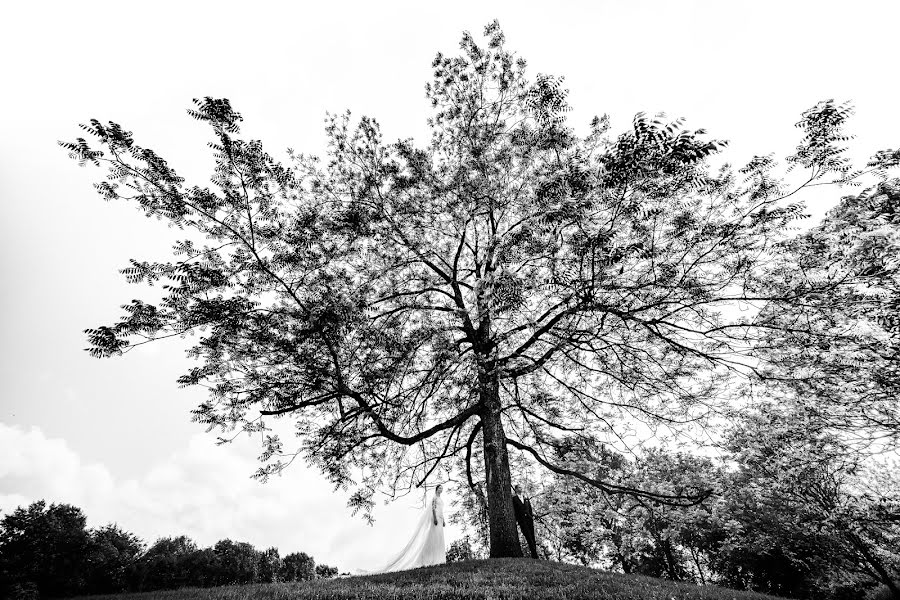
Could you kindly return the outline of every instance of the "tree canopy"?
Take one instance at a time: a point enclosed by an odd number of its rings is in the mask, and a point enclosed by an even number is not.
[[[800,279],[814,279],[827,293],[811,294],[803,305],[783,306],[769,310],[771,319],[779,324],[756,349],[767,365],[765,376],[773,383],[770,392],[804,408],[799,409],[823,428],[837,432],[857,446],[900,448],[900,317],[900,179],[890,179],[854,195],[844,197],[822,223],[789,242],[784,264],[777,271],[772,287],[793,288]],[[899,164],[900,152],[881,152],[869,165],[880,170]]]
[[[190,186],[156,152],[138,145],[124,126],[93,120],[83,127],[89,137],[61,144],[81,163],[105,167],[109,176],[96,187],[105,200],[132,202],[139,210],[208,239],[202,247],[193,238],[179,241],[169,262],[134,260],[122,272],[133,283],[165,281],[166,297],[157,305],[134,299],[119,322],[87,330],[94,357],[112,356],[161,337],[201,332],[189,355],[201,361],[178,382],[209,387],[211,396],[194,411],[196,420],[212,428],[262,433],[265,439],[259,478],[278,472],[298,454],[340,486],[355,486],[349,503],[369,516],[378,489],[398,494],[463,460],[469,486],[483,478],[493,557],[521,555],[510,500],[510,451],[554,472],[577,478],[608,494],[627,494],[657,503],[693,504],[710,492],[692,487],[653,491],[592,476],[554,463],[555,448],[573,437],[618,441],[628,423],[676,429],[717,414],[723,375],[757,373],[761,359],[750,350],[774,328],[784,327],[765,308],[797,305],[822,288],[813,280],[796,279],[791,286],[771,286],[767,267],[784,253],[787,231],[804,209],[774,173],[772,157],[757,157],[741,170],[710,168],[710,160],[725,144],[683,127],[683,121],[637,114],[629,131],[612,137],[607,117],[596,117],[583,137],[566,123],[567,93],[560,78],[542,74],[528,80],[525,61],[508,51],[497,22],[485,28],[486,46],[464,33],[459,57],[436,56],[426,95],[433,108],[430,143],[420,147],[412,140],[384,142],[377,120],[332,114],[327,125],[328,152],[324,158],[290,152],[286,163],[269,156],[259,141],[240,138],[241,116],[227,99],[200,98],[188,114],[212,128],[216,164],[210,187]],[[806,111],[798,124],[804,136],[790,164],[809,173],[805,185],[849,182],[862,173],[851,170],[840,145],[849,108],[827,100]],[[291,419],[300,443],[292,448],[269,428],[272,419]]]

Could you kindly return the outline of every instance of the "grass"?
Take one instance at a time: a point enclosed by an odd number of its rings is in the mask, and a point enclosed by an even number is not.
[[[186,588],[178,590],[86,597],[98,600],[371,600],[378,599],[403,600],[684,600],[774,600],[773,596],[724,588],[673,582],[650,577],[613,573],[568,564],[527,559],[493,559],[469,561],[394,573],[343,578],[302,583],[281,583],[209,588]]]

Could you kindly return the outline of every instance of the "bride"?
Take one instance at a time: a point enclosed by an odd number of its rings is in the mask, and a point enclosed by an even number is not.
[[[443,502],[441,498],[442,486],[438,484],[431,502],[427,503],[408,543],[389,563],[375,572],[387,572],[404,570],[418,567],[446,563]]]

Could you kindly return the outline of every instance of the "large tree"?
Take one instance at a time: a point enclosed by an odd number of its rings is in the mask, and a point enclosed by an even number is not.
[[[208,385],[212,395],[195,412],[196,420],[215,429],[266,432],[261,479],[280,470],[298,453],[340,486],[355,485],[350,504],[368,515],[377,489],[396,491],[425,483],[452,458],[464,456],[470,484],[484,474],[492,556],[521,556],[511,502],[510,450],[559,474],[569,474],[611,494],[627,493],[658,502],[691,503],[703,496],[703,490],[646,491],[605,481],[553,464],[553,449],[559,439],[581,435],[614,439],[623,421],[637,419],[652,427],[696,421],[709,413],[722,372],[750,368],[742,359],[753,340],[756,324],[734,305],[772,300],[757,278],[760,266],[778,250],[774,243],[803,207],[782,202],[790,193],[771,176],[769,159],[756,159],[738,174],[726,168],[713,174],[706,161],[724,145],[680,126],[638,114],[630,131],[610,139],[605,118],[596,118],[583,138],[566,125],[566,93],[557,77],[525,77],[525,62],[507,51],[497,22],[487,26],[485,48],[465,33],[458,58],[437,54],[427,96],[433,107],[431,143],[419,148],[410,140],[384,143],[377,122],[365,116],[354,125],[348,115],[329,118],[327,159],[293,154],[285,165],[265,153],[260,142],[238,138],[241,118],[226,99],[199,99],[190,114],[213,128],[216,165],[211,187],[190,186],[154,151],[139,146],[122,126],[94,121],[84,127],[96,147],[84,139],[62,144],[78,161],[109,167],[109,178],[97,186],[105,199],[132,202],[147,214],[207,237],[208,246],[192,238],[176,243],[174,261],[133,261],[123,271],[131,282],[167,281],[167,296],[157,305],[134,299],[119,323],[88,330],[93,356],[108,357],[161,337],[202,332],[190,355],[203,361],[178,381],[185,385]],[[848,177],[831,154],[815,154],[820,145],[834,149],[834,103],[822,103],[803,116],[804,139],[795,160],[811,172],[808,183]],[[270,428],[275,417],[293,420],[300,447],[290,449]],[[786,303],[804,294],[803,286],[777,298]]]

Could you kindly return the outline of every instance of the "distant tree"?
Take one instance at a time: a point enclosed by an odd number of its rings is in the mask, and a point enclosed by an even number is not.
[[[129,587],[129,575],[133,570],[138,558],[146,548],[140,538],[119,528],[115,523],[89,531],[89,543],[86,558],[86,591],[95,594],[117,593],[127,591]]]
[[[795,305],[819,289],[814,281],[801,281],[786,291],[765,287],[760,272],[784,250],[777,244],[803,209],[772,171],[772,159],[758,157],[740,171],[711,172],[707,160],[725,145],[673,122],[637,115],[631,130],[611,140],[606,119],[595,118],[586,137],[577,137],[564,120],[569,107],[560,79],[544,75],[525,79],[525,62],[506,50],[498,23],[486,27],[486,48],[464,33],[461,57],[436,56],[427,96],[433,107],[431,144],[419,149],[409,139],[386,145],[373,119],[329,118],[327,161],[296,154],[286,167],[264,152],[261,143],[238,138],[241,117],[224,98],[198,100],[191,116],[212,126],[216,164],[211,187],[189,187],[157,153],[139,146],[122,126],[93,121],[83,129],[100,144],[96,150],[84,139],[62,144],[75,159],[110,169],[98,190],[106,200],[132,201],[142,212],[203,235],[212,243],[200,249],[190,238],[175,244],[175,262],[133,261],[123,272],[132,283],[166,281],[167,297],[157,305],[134,299],[119,323],[87,330],[93,356],[114,356],[156,338],[205,332],[190,354],[204,362],[178,380],[183,385],[208,385],[213,393],[194,413],[208,427],[263,433],[263,480],[301,454],[338,485],[356,485],[349,504],[369,516],[376,490],[422,485],[451,457],[480,458],[481,466],[466,464],[470,487],[483,480],[483,502],[488,519],[491,557],[522,555],[511,505],[510,448],[556,474],[572,476],[609,494],[629,494],[662,503],[691,504],[707,492],[691,489],[651,492],[569,471],[551,461],[557,439],[584,434],[614,439],[617,423],[636,418],[670,427],[706,416],[724,372],[750,372],[749,348],[771,324],[733,309],[740,303]],[[810,175],[804,186],[854,180],[840,150],[846,107],[824,102],[802,115],[804,138],[790,162]],[[300,446],[292,452],[266,425],[273,418],[295,419]]]
[[[187,575],[186,584],[190,586],[203,587],[208,587],[221,585],[225,579],[220,564],[219,558],[212,548],[197,549],[182,558],[182,562]]]
[[[309,581],[316,578],[316,566],[313,558],[303,552],[294,552],[285,556],[282,561],[282,569],[280,579],[283,581]]]
[[[0,520],[0,597],[15,600],[36,600],[41,597],[73,596],[80,594],[108,594],[173,589],[189,586],[207,587],[231,584],[266,583],[277,581],[304,581],[336,575],[337,569],[324,565],[316,566],[311,556],[301,552],[290,553],[282,560],[276,547],[257,552],[251,544],[222,540],[211,548],[200,548],[187,536],[161,537],[146,550],[138,537],[113,524],[85,531],[85,517],[77,507],[64,504],[53,504],[48,508],[41,500],[25,508],[20,507]]]
[[[196,544],[186,536],[159,538],[143,555],[138,562],[134,576],[138,591],[143,591],[180,588],[191,584],[191,558],[198,550]]]
[[[263,583],[270,583],[278,580],[282,571],[282,559],[280,558],[278,548],[272,547],[258,553],[259,557],[257,572],[256,582]]]
[[[251,544],[244,542],[235,542],[229,539],[219,540],[214,546],[213,549],[218,559],[221,580],[219,584],[244,584],[256,582],[259,574],[260,559],[259,554]]]
[[[324,564],[320,564],[315,566],[315,574],[318,579],[335,577],[338,573],[338,569]]]
[[[14,586],[21,590],[35,589],[41,596],[73,596],[83,592],[88,565],[86,560],[91,546],[90,535],[85,528],[86,520],[80,508],[66,504],[46,504],[43,500],[32,503],[26,508],[20,507],[3,517],[0,524],[0,583],[9,593]]]

